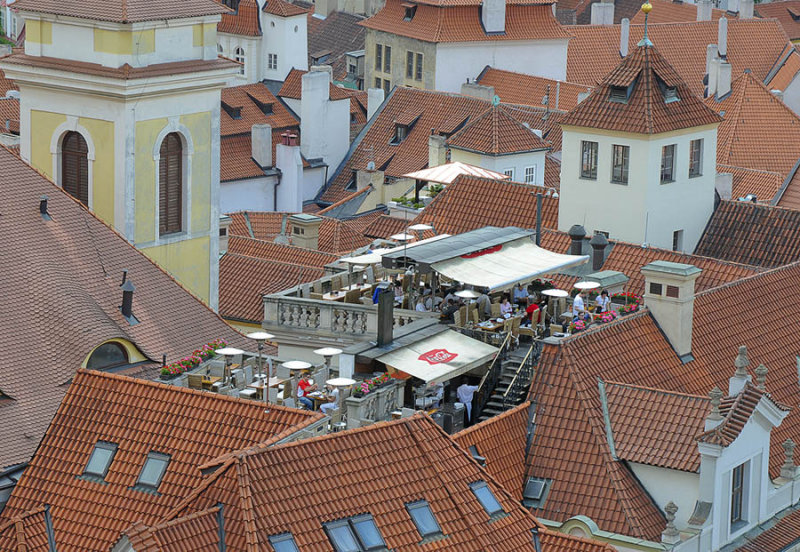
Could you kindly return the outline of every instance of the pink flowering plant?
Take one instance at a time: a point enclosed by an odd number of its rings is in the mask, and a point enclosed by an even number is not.
[[[362,397],[377,389],[389,381],[390,381],[391,377],[388,373],[386,373],[371,379],[365,380],[354,385],[352,394],[356,397]]]
[[[618,316],[617,312],[612,310],[613,311],[608,311],[601,314],[600,317],[600,321],[604,323],[613,321]]]
[[[617,308],[617,312],[622,315],[629,314],[637,311],[643,302],[642,296],[627,292],[625,293],[619,293],[615,294],[611,297],[611,301],[618,304],[622,302],[622,306]]]
[[[216,350],[227,346],[227,342],[223,339],[217,339],[204,345],[187,356],[166,366],[162,367],[161,372],[161,376],[175,376],[191,370],[195,368],[205,361],[216,356]]]
[[[586,328],[586,324],[584,320],[579,320],[570,324],[569,329],[570,333],[575,333],[583,330]]]

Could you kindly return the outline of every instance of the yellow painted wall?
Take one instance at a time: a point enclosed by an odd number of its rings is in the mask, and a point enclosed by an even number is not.
[[[82,363],[81,367],[86,368],[89,359],[97,348],[104,343],[113,342],[122,346],[125,350],[128,356],[129,362],[131,364],[148,360],[138,349],[134,344],[127,340],[123,339],[110,339],[105,342],[98,344],[86,357]]]
[[[31,131],[30,135],[31,143],[31,165],[54,181],[53,168],[53,162],[50,150],[50,144],[52,136],[58,126],[66,122],[66,115],[62,114],[32,110],[30,113],[30,119]]]
[[[155,240],[155,179],[156,169],[153,157],[153,149],[155,141],[159,133],[168,123],[166,118],[136,122],[135,134],[135,203],[136,207],[134,239],[135,243],[147,243]]]
[[[164,245],[141,249],[142,252],[177,279],[181,284],[207,303],[210,295],[210,240],[208,236],[187,240],[185,240]]]
[[[85,128],[90,134],[95,147],[95,158],[92,169],[92,209],[96,215],[110,225],[114,225],[115,181],[114,167],[115,163],[114,134],[114,122],[85,118],[78,119],[78,124]]]
[[[47,21],[31,20],[26,21],[26,40],[36,43],[45,44],[52,44],[52,23]]]
[[[194,149],[191,178],[192,191],[191,202],[192,206],[191,221],[191,228],[193,233],[210,231],[211,187],[211,172],[212,168],[211,145],[211,112],[206,112],[180,116],[180,123],[188,129],[192,137]]]
[[[155,52],[155,29],[151,29],[125,32],[116,30],[110,30],[94,28],[94,51],[105,53],[123,55],[131,55],[134,53],[143,54]]]
[[[210,23],[203,24],[198,24],[193,26],[193,47],[200,47],[211,44],[216,44],[217,39],[216,34],[217,29],[216,24]]]
[[[242,333],[246,335],[246,334],[258,331],[263,331],[263,327],[259,324],[253,323],[247,323],[239,321],[235,321],[227,319],[224,320],[235,329]]]

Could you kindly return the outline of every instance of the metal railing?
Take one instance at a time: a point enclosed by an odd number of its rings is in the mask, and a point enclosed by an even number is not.
[[[524,393],[529,385],[535,368],[541,355],[543,344],[541,340],[534,340],[534,341],[518,369],[508,388],[503,395],[502,399],[503,411],[513,405],[520,393]]]
[[[511,337],[510,332],[506,336],[498,352],[488,370],[481,380],[477,390],[473,397],[473,414],[472,419],[477,419],[481,414],[483,409],[490,398],[492,392],[495,388],[501,376],[503,362],[507,357],[508,350]]]

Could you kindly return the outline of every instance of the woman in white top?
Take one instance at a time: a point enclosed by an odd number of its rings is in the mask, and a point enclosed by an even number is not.
[[[425,305],[423,297],[420,296],[417,301],[415,309],[418,312],[428,312],[428,310]]]
[[[597,296],[596,300],[597,308],[596,312],[599,313],[607,312],[610,302],[609,294],[607,290],[603,290],[600,295]]]
[[[509,301],[507,296],[503,296],[500,306],[500,311],[502,315],[508,314],[512,314],[513,310],[513,305]]]

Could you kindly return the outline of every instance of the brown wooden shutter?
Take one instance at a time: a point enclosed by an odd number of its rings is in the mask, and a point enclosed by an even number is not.
[[[78,132],[68,132],[65,136],[62,143],[62,185],[63,189],[83,203],[88,206],[88,147],[83,137]]]
[[[180,136],[176,133],[172,133],[166,136],[160,147],[159,176],[159,222],[160,234],[167,234],[182,231],[182,144]]]

